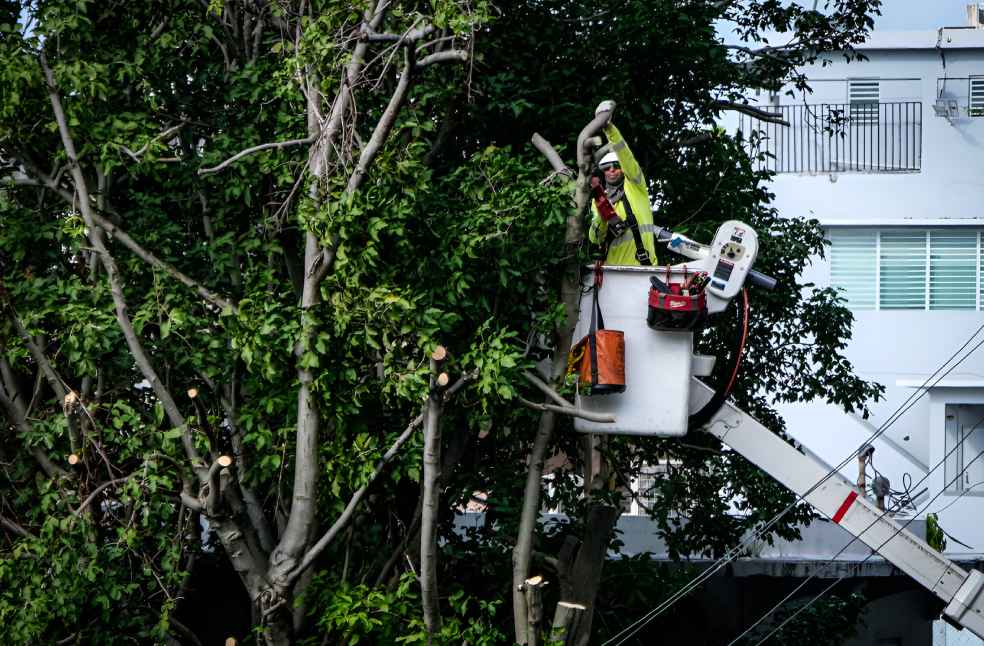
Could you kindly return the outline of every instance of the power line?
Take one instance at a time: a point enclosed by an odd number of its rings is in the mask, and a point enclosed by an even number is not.
[[[728,551],[710,567],[695,577],[691,581],[650,611],[602,644],[602,646],[619,646],[632,637],[647,624],[696,588],[737,557],[744,548],[756,540],[799,503],[857,456],[869,443],[879,437],[906,412],[928,393],[928,388],[934,386],[958,366],[984,343],[983,339],[958,361],[942,374],[938,374],[972,342],[984,328],[982,324],[978,329],[911,394],[886,420],[872,436],[805,492],[797,495],[794,501]]]
[[[733,646],[751,632],[811,581],[819,575],[815,573],[808,577],[737,637],[729,642],[727,646]],[[825,568],[833,564],[836,559],[870,529],[891,512],[887,508],[859,533],[855,536],[836,553],[818,567]],[[922,484],[937,469],[960,447],[959,442],[931,469],[914,486]],[[906,523],[897,529],[895,533],[879,545],[879,549],[892,540],[915,518],[915,514]],[[978,455],[954,478],[954,482],[975,461],[984,454],[984,450]],[[945,485],[942,491],[927,503],[926,508],[941,495],[948,485]],[[983,416],[970,431],[976,430],[984,421]],[[860,562],[865,563],[877,550]],[[820,595],[825,594],[830,588],[826,588]],[[837,579],[835,583],[845,578],[842,576]]]

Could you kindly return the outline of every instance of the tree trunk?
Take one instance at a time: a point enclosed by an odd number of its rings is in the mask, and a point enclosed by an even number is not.
[[[428,644],[442,628],[437,582],[437,522],[439,513],[441,466],[441,443],[440,420],[442,410],[441,377],[447,383],[446,374],[439,374],[440,366],[446,355],[445,349],[439,345],[431,357],[431,393],[427,402],[424,421],[423,493],[421,529],[421,555],[420,578],[424,622],[428,632]]]
[[[563,600],[567,605],[559,604],[555,612],[553,624],[556,631],[559,626],[564,626],[565,644],[576,646],[588,646],[590,641],[594,602],[600,582],[610,537],[619,516],[619,510],[604,504],[592,504],[587,512],[585,526],[585,535],[580,548],[569,570],[569,578],[564,587],[572,591],[572,598]],[[571,605],[584,607],[583,615],[569,612]]]

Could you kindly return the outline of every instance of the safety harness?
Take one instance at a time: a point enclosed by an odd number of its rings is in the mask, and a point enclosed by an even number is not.
[[[626,228],[631,232],[636,249],[635,257],[642,266],[652,266],[653,262],[643,242],[642,235],[638,221],[634,215],[628,198],[624,196],[621,200],[625,208],[626,216],[624,223],[619,217],[607,195],[598,177],[592,177],[592,192],[596,207],[601,218],[608,224],[606,237],[603,246],[603,257],[607,257],[608,251],[612,242],[623,234]]]

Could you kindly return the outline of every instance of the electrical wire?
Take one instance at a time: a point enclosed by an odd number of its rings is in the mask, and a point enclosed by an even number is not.
[[[805,579],[783,598],[737,637],[729,642],[727,646],[732,646],[741,640],[777,610],[819,574],[815,573]],[[855,536],[836,553],[818,567],[826,569],[845,551],[856,542],[872,527],[891,513],[891,509],[885,509],[867,526]],[[915,486],[922,484],[936,470],[960,447],[958,443],[946,454],[940,460],[935,466],[926,473]],[[871,556],[894,538],[916,518],[914,516],[901,526],[873,552],[860,562],[865,563]],[[984,455],[983,451],[964,467],[964,471],[978,458]],[[927,506],[938,498],[946,488],[946,486],[940,493],[927,503]],[[980,424],[984,423],[984,416],[975,425],[972,430],[976,429]],[[962,472],[955,477],[954,482],[962,473]],[[837,580],[843,580],[843,576]]]
[[[934,386],[957,367],[984,343],[984,340],[980,341],[955,364],[940,374],[984,329],[982,325],[912,393],[886,420],[873,435],[806,491],[797,495],[795,500],[765,523],[729,550],[710,567],[699,574],[677,591],[640,618],[606,641],[600,646],[620,646],[663,612],[702,584],[738,556],[742,550],[755,541],[798,504],[857,456],[870,442],[879,437],[904,414],[929,392],[929,388]]]
[[[757,642],[755,646],[759,646],[764,643],[802,612],[808,608],[814,603],[824,596],[845,577],[842,575],[813,598],[807,603],[796,610],[791,616],[787,618],[761,640]],[[916,518],[914,517],[909,519],[903,524],[887,539],[880,544],[881,545],[858,564],[864,563],[906,528]],[[950,483],[946,483],[943,489],[932,498],[927,504],[927,506],[933,502],[941,496],[949,485],[953,484],[975,461],[984,455],[984,451],[982,451],[964,467]],[[872,524],[877,523],[877,518]]]

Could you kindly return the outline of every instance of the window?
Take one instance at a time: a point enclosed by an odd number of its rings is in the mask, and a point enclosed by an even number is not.
[[[831,285],[840,289],[851,309],[907,310],[980,310],[984,282],[982,238],[981,231],[974,229],[924,229],[913,228],[885,230],[861,229],[834,229],[829,232],[831,271]]]
[[[879,81],[875,79],[850,79],[848,83],[848,101],[850,105],[850,114],[852,122],[869,124],[878,122],[879,110]]]
[[[969,80],[969,105],[968,107],[969,115],[973,117],[979,117],[984,116],[984,77],[971,77]]]
[[[945,489],[948,493],[984,494],[984,416],[984,405],[956,404],[946,404],[945,409],[945,454],[946,458],[944,471]]]

